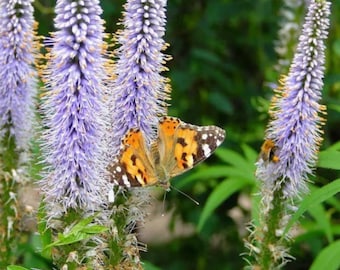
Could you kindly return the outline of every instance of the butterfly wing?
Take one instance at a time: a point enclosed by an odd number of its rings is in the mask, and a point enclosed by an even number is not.
[[[154,166],[153,162],[150,158],[142,132],[138,129],[130,129],[122,141],[122,147],[119,154],[115,160],[110,164],[108,169],[111,174],[111,181],[115,184],[122,186],[131,187],[137,187],[156,184],[158,180],[154,172]]]
[[[168,169],[169,168],[169,164],[176,164],[175,159],[174,153],[176,141],[176,139],[175,135],[179,126],[181,125],[181,121],[179,119],[172,117],[165,116],[160,120],[158,130],[158,140],[157,147],[159,154],[160,164]]]
[[[173,117],[165,117],[160,121],[159,130],[159,147],[161,163],[166,168],[169,173],[170,177],[178,175],[190,169],[197,164],[210,156],[213,152],[223,141],[225,137],[225,131],[219,127],[213,126],[197,126],[185,123],[178,119]]]

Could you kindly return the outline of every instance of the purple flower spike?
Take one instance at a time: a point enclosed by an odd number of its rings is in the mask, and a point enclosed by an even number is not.
[[[163,37],[165,33],[165,9],[166,1],[162,0],[128,0],[125,6],[124,18],[123,23],[125,29],[118,33],[118,40],[121,46],[117,51],[118,60],[116,68],[116,73],[117,77],[113,86],[112,116],[113,128],[113,136],[112,155],[116,155],[121,139],[128,129],[134,127],[139,127],[146,136],[147,143],[155,137],[155,128],[158,122],[158,116],[166,114],[166,101],[168,98],[169,87],[165,78],[160,75],[161,71],[165,70],[163,65],[165,61],[165,55],[160,52],[166,47]]]
[[[324,53],[325,49],[324,41],[328,34],[330,9],[330,2],[319,0],[315,0],[310,2],[309,8],[293,61],[288,76],[283,80],[282,87],[277,90],[276,100],[273,105],[272,111],[273,121],[270,122],[266,138],[275,142],[276,148],[276,154],[279,160],[277,163],[258,161],[257,177],[267,183],[269,190],[278,182],[284,186],[284,195],[287,197],[293,197],[307,190],[306,183],[308,175],[312,172],[312,168],[315,164],[319,145],[322,140],[321,136],[322,132],[320,127],[323,121],[319,114],[324,111],[325,106],[319,104],[323,84],[325,57]]]
[[[36,93],[36,73],[33,68],[34,62],[34,25],[32,0],[23,1],[21,0],[0,1],[0,83],[0,139],[2,139],[8,130],[15,139],[17,148],[23,150],[28,150],[29,146],[29,142],[32,136],[32,125],[34,113],[34,97]]]
[[[52,38],[53,47],[50,54],[50,61],[45,76],[47,83],[48,91],[44,99],[43,110],[45,117],[45,124],[48,129],[43,135],[45,156],[48,168],[42,184],[47,203],[60,202],[64,208],[71,208],[83,207],[92,208],[98,201],[102,178],[100,176],[103,170],[102,150],[101,146],[104,127],[102,112],[104,107],[103,98],[104,89],[102,84],[105,74],[103,67],[104,60],[102,56],[103,44],[103,22],[100,16],[102,12],[98,0],[84,0],[78,1],[58,0],[56,8],[55,26],[57,30]]]

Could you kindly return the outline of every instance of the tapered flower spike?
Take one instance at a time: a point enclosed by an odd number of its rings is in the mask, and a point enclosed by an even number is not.
[[[325,106],[319,104],[321,96],[325,66],[325,48],[324,41],[327,37],[329,24],[330,6],[329,2],[321,0],[315,0],[310,3],[306,18],[293,61],[288,76],[282,79],[281,85],[276,92],[276,96],[272,105],[271,114],[273,119],[269,124],[267,131],[266,138],[272,140],[275,145],[275,152],[279,161],[275,163],[262,162],[258,162],[257,176],[267,184],[270,190],[277,183],[284,186],[284,196],[292,198],[307,190],[306,183],[307,178],[316,162],[318,149],[321,141],[323,118],[319,115],[325,112]]]
[[[48,165],[44,179],[41,183],[46,201],[53,208],[53,203],[59,203],[65,208],[92,208],[100,203],[100,188],[104,180],[100,177],[103,170],[104,163],[102,159],[102,139],[104,129],[103,112],[104,105],[103,101],[104,87],[102,83],[105,78],[105,72],[103,68],[103,22],[100,16],[102,12],[98,0],[57,0],[55,25],[57,29],[50,42],[52,46],[49,62],[45,75],[48,90],[43,99],[43,112],[45,116],[44,124],[47,128],[43,135],[44,143],[43,147]]]
[[[23,1],[21,0],[0,1],[0,4],[0,80],[0,139],[2,140],[7,132],[14,137],[17,149],[22,150],[28,150],[29,146],[29,142],[32,137],[32,126],[34,115],[34,99],[36,92],[36,72],[33,67],[35,50],[34,43],[34,38],[35,34],[34,30],[35,24],[33,14],[32,0]]]
[[[30,141],[33,135],[32,128],[34,120],[34,98],[36,94],[36,81],[37,74],[34,68],[35,62],[36,48],[35,30],[36,24],[33,17],[33,9],[31,0],[24,1],[20,0],[10,0],[8,1],[0,1],[0,111],[0,232],[0,269],[5,269],[9,265],[15,263],[17,259],[14,250],[17,250],[22,236],[21,218],[26,214],[24,210],[19,207],[20,196],[19,196],[19,189],[23,183],[27,183],[29,179],[27,176],[27,167],[30,155]]]
[[[160,116],[166,115],[167,109],[166,102],[169,98],[170,87],[166,78],[162,77],[161,72],[166,70],[164,64],[169,58],[161,52],[167,47],[164,39],[166,18],[165,14],[166,0],[127,0],[124,8],[122,25],[123,29],[117,32],[116,39],[120,46],[116,51],[117,62],[115,68],[116,77],[111,88],[110,112],[112,129],[108,138],[110,153],[108,153],[109,158],[116,158],[121,145],[121,140],[130,128],[139,128],[143,133],[147,144],[156,139],[156,132]],[[123,200],[117,200],[120,205],[116,209],[112,218],[115,223],[116,236],[109,245],[120,250],[122,258],[118,261],[120,269],[143,269],[139,256],[139,251],[145,249],[138,241],[136,236],[131,231],[137,223],[142,225],[146,213],[146,204],[150,202],[150,192],[148,188],[131,190],[132,196],[127,195]]]
[[[324,41],[327,37],[329,24],[330,3],[324,0],[312,0],[308,6],[308,10],[293,60],[287,77],[283,78],[274,98],[270,112],[272,119],[269,124],[264,144],[262,145],[257,167],[256,176],[261,182],[261,202],[259,212],[259,225],[253,227],[246,246],[250,251],[250,256],[253,260],[250,264],[251,269],[258,267],[265,270],[274,269],[281,269],[285,264],[293,259],[288,252],[289,232],[283,236],[284,229],[291,217],[291,213],[295,210],[294,199],[307,191],[308,174],[311,174],[316,161],[318,148],[322,139],[321,125],[324,121],[321,116],[325,109],[320,103],[325,66],[325,48]]]
[[[166,100],[168,100],[169,86],[166,79],[159,74],[166,69],[163,65],[167,57],[161,52],[166,46],[163,37],[165,33],[165,25],[166,19],[165,12],[166,0],[129,0],[125,5],[125,9],[123,23],[124,29],[118,33],[118,41],[121,45],[117,52],[118,61],[116,67],[116,74],[117,78],[114,82],[112,95],[113,97],[112,105],[113,111],[111,112],[113,125],[112,151],[113,155],[116,155],[122,138],[128,130],[133,127],[137,127],[141,129],[145,135],[147,143],[154,139],[156,127],[158,123],[158,116],[166,114]]]

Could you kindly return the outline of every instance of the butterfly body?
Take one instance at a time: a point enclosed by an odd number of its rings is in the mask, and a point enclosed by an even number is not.
[[[169,180],[173,177],[182,173],[188,170],[211,155],[214,150],[222,143],[225,137],[225,131],[219,127],[213,126],[205,126],[201,127],[185,123],[177,118],[165,116],[160,120],[158,130],[158,138],[147,147],[143,134],[138,128],[130,129],[122,141],[122,146],[117,158],[109,167],[109,171],[111,174],[111,181],[117,185],[129,187],[136,187],[154,185],[159,185],[165,188],[169,188]]]

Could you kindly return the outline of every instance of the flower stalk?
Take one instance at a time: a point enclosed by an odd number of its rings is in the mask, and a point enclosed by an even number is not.
[[[312,172],[317,159],[317,154],[322,138],[322,132],[321,127],[325,121],[321,116],[325,110],[325,106],[320,104],[321,93],[325,68],[325,47],[324,42],[328,34],[330,7],[330,2],[323,0],[311,0],[309,5],[300,37],[288,75],[282,79],[272,102],[270,113],[272,119],[267,127],[265,142],[262,147],[260,157],[257,163],[256,177],[261,181],[261,198],[259,227],[254,227],[249,240],[246,244],[253,255],[254,266],[259,266],[263,269],[279,269],[292,259],[288,252],[289,235],[283,235],[284,228],[290,218],[291,211],[295,206],[293,202],[295,198],[301,198],[308,190],[307,185],[308,177]]]
[[[98,266],[106,259],[104,253],[107,248],[101,234],[105,235],[105,225],[106,210],[102,208],[107,199],[108,191],[104,176],[106,162],[103,156],[106,146],[103,138],[105,133],[106,119],[105,95],[107,91],[104,83],[107,79],[105,67],[107,63],[104,57],[107,47],[103,40],[105,36],[103,24],[101,17],[102,11],[99,0],[58,0],[55,8],[56,16],[54,21],[56,30],[46,44],[49,52],[47,56],[47,68],[43,71],[46,88],[42,101],[43,123],[46,128],[42,133],[45,164],[44,177],[40,183],[44,199],[45,214],[42,218],[54,235],[52,246],[55,250],[53,260],[60,269],[72,269],[86,267],[90,269],[105,269]],[[71,244],[68,238],[72,238]]]
[[[124,7],[123,29],[117,32],[117,40],[121,46],[115,51],[118,58],[116,66],[116,78],[113,83],[112,100],[112,107],[113,109],[111,113],[113,129],[112,133],[113,149],[113,155],[117,154],[120,145],[121,139],[130,128],[138,127],[145,133],[147,144],[155,138],[159,115],[166,115],[167,107],[166,101],[169,97],[170,87],[168,83],[168,79],[162,76],[161,72],[165,71],[164,63],[169,58],[161,52],[167,47],[163,37],[165,33],[165,22],[166,18],[165,11],[166,1],[162,0],[151,1],[147,0],[128,0]]]
[[[110,103],[112,131],[108,141],[111,145],[109,156],[113,159],[118,153],[121,145],[121,140],[130,128],[138,128],[143,132],[147,144],[156,139],[156,132],[160,116],[166,115],[167,109],[166,101],[169,99],[170,87],[166,78],[160,74],[167,69],[163,66],[169,58],[161,52],[167,47],[163,39],[165,32],[166,14],[165,16],[166,0],[128,0],[124,6],[122,25],[123,29],[117,32],[116,39],[120,46],[116,51],[117,61],[115,68],[116,77],[113,83]],[[151,199],[148,188],[141,188],[124,195],[117,193],[114,204],[116,208],[113,217],[117,237],[111,243],[119,255],[117,262],[120,269],[142,269],[139,254],[139,250],[145,250],[145,246],[138,242],[137,236],[132,231],[137,223],[142,226],[146,214],[145,210]],[[118,249],[123,246],[123,250]]]
[[[20,212],[17,195],[20,187],[28,181],[27,172],[27,166],[29,162],[30,141],[33,135],[32,130],[34,115],[34,99],[36,92],[36,72],[34,68],[35,52],[36,48],[35,35],[35,30],[36,24],[33,17],[33,12],[32,1],[9,0],[11,1],[0,1],[0,80],[0,195],[0,268],[4,269],[10,264],[15,262],[16,258],[13,256],[20,241],[20,237],[22,233],[19,227],[20,218],[25,214]]]

